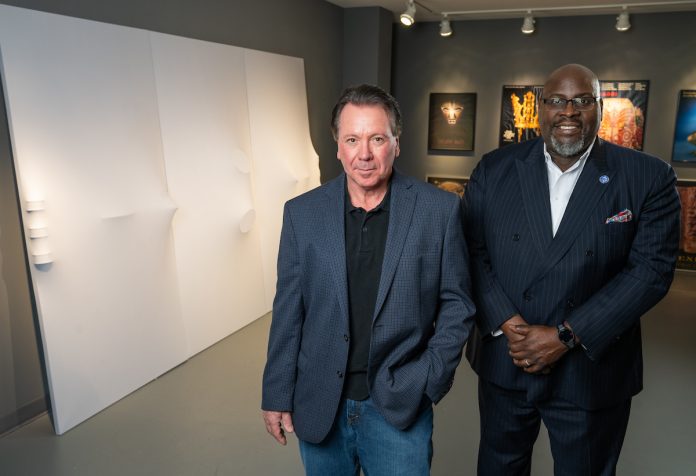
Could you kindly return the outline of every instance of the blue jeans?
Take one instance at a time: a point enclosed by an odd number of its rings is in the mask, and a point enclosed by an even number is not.
[[[374,405],[372,399],[360,401],[343,399],[332,428],[326,438],[318,445],[299,440],[300,452],[307,476],[357,476],[361,467],[365,476],[429,476],[432,456],[432,444],[433,414],[432,405],[427,406],[415,422],[404,431],[398,430],[385,420]]]

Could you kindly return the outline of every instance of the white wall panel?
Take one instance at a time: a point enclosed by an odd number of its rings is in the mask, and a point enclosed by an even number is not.
[[[267,300],[270,309],[275,292],[277,254],[282,221],[282,212],[285,201],[320,185],[318,157],[312,146],[309,130],[304,64],[301,59],[246,49],[245,58],[254,176],[254,186],[257,208],[257,218],[263,230],[261,241]]]
[[[25,222],[40,220],[47,228],[49,236],[29,242],[29,249],[50,249],[55,262],[32,269],[47,366],[56,432],[63,432],[186,359],[187,348],[180,308],[170,222],[175,208],[167,194],[148,32],[20,9],[0,5],[0,45],[11,130]],[[43,199],[44,211],[26,212],[26,200]]]
[[[261,266],[260,229],[251,221],[250,226],[243,226],[245,217],[255,207],[251,190],[249,127],[244,60],[244,49],[161,34],[151,33],[165,161],[170,193],[179,208],[174,223],[175,245],[183,314],[190,343],[190,353],[195,354],[269,311],[264,294],[264,278]]]
[[[309,139],[303,60],[0,5],[0,48],[14,154],[30,253],[38,254],[31,269],[45,354],[56,432],[61,433],[270,310],[275,288],[275,267],[284,201],[319,184],[318,159]],[[39,210],[30,211],[34,201],[40,201]]]

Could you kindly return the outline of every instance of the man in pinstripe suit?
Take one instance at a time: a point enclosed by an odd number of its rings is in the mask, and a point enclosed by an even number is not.
[[[584,66],[572,64],[557,69],[548,78],[538,105],[542,138],[499,149],[484,156],[473,173],[466,190],[466,225],[477,314],[475,335],[467,348],[467,357],[479,377],[479,402],[481,426],[478,468],[479,475],[530,475],[532,449],[542,420],[548,428],[556,475],[612,475],[615,470],[628,422],[631,398],[642,389],[642,367],[640,317],[666,294],[672,281],[679,236],[679,202],[672,167],[655,157],[607,143],[596,137],[603,112],[597,76]]]
[[[285,431],[296,431],[306,474],[320,476],[357,476],[361,467],[366,475],[428,475],[432,451],[432,408],[449,390],[473,321],[467,258],[462,225],[461,204],[457,196],[395,172],[392,165],[399,153],[400,113],[395,99],[377,87],[364,85],[347,89],[334,109],[332,127],[344,173],[318,188],[289,201],[285,206],[278,261],[278,278],[263,386],[262,406],[267,430],[281,445],[286,443]]]

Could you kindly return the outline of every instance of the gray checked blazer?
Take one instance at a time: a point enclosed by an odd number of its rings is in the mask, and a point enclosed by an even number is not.
[[[405,429],[418,417],[424,401],[438,402],[449,390],[473,321],[474,307],[470,299],[470,281],[460,202],[455,195],[393,171],[387,241],[373,318],[368,366],[368,384],[371,398],[387,421],[397,428]],[[278,277],[263,385],[262,409],[276,411],[291,411],[296,434],[299,438],[313,443],[320,442],[330,430],[340,402],[348,357],[349,321],[344,223],[345,174],[286,203],[284,213],[278,261]]]

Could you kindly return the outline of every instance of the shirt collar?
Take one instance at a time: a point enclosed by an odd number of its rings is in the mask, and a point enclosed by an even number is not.
[[[382,210],[389,212],[390,199],[391,191],[392,178],[394,174],[393,173],[389,179],[387,191],[383,199],[378,206],[374,208],[371,212],[376,212]],[[352,212],[363,208],[360,207],[356,207],[352,204],[348,190],[347,182],[347,178],[346,176],[345,193],[345,209],[346,213]]]

